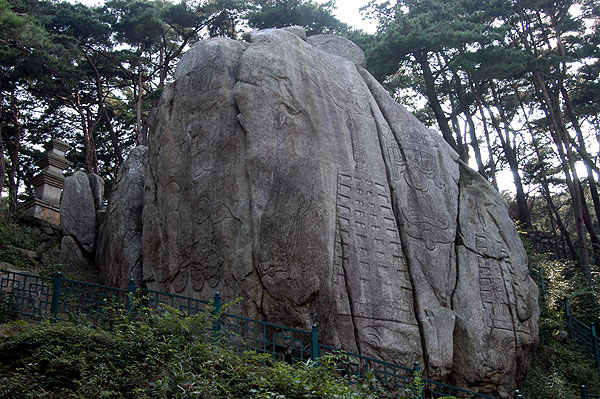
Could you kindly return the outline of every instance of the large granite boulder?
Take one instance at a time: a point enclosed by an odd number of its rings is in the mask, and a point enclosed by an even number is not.
[[[148,148],[144,146],[137,146],[131,150],[127,158],[121,167],[109,202],[103,225],[100,230],[96,255],[96,264],[100,272],[100,278],[106,283],[112,286],[126,286],[131,278],[140,283],[142,279],[142,215]]]
[[[64,234],[70,236],[88,252],[92,252],[94,248],[96,236],[96,212],[94,196],[91,189],[89,179],[86,173],[82,171],[77,171],[65,179],[63,191],[60,204],[61,226]]]
[[[422,361],[428,376],[506,397],[525,373],[538,340],[537,288],[527,273],[527,257],[501,197],[481,177],[460,162],[457,155],[438,133],[429,130],[387,94],[361,65],[364,61],[354,45],[340,38],[320,37],[306,41],[297,31],[268,30],[251,33],[248,43],[218,37],[197,43],[181,60],[172,83],[167,86],[151,119],[143,207],[141,280],[147,287],[207,299],[220,290],[227,300],[242,296],[245,300],[237,309],[252,317],[306,329],[318,321],[321,341],[355,352],[403,364]],[[107,272],[107,281],[125,283],[118,275],[133,275],[117,262]],[[115,218],[115,226],[104,233],[111,235],[132,218]]]

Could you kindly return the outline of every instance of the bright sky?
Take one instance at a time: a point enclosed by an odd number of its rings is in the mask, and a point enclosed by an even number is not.
[[[370,0],[337,0],[336,3],[337,8],[336,15],[338,19],[356,28],[360,28],[369,33],[374,33],[376,29],[376,25],[371,21],[363,21],[362,16],[360,13],[359,9],[368,3]],[[318,2],[323,2],[322,0]]]

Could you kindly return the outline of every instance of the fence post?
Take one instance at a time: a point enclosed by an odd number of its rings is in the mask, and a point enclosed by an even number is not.
[[[135,290],[136,290],[135,286],[135,282],[133,278],[131,278],[128,284],[128,292],[126,302],[126,310],[128,314],[132,313],[133,309],[132,308],[132,302],[131,300],[135,294]]]
[[[565,297],[564,301],[565,305],[565,315],[569,330],[569,334],[570,338],[574,337],[573,331],[573,327],[571,318],[571,314],[569,304],[568,298]]]
[[[584,385],[583,384],[580,388],[580,398],[583,399],[588,399],[588,396],[587,387]]]
[[[56,320],[59,308],[60,293],[62,282],[62,275],[60,271],[59,271],[53,281],[53,288],[51,308],[52,320]]]
[[[413,374],[413,383],[414,387],[413,388],[416,394],[415,399],[424,399],[424,386],[421,374],[420,366],[418,361],[414,361]]]
[[[592,322],[591,327],[591,332],[592,346],[594,358],[597,367],[599,367],[600,365],[600,354],[598,342],[598,339],[596,331],[596,324]]]
[[[221,312],[221,299],[220,292],[216,292],[214,297],[213,306],[214,307],[213,312],[213,323],[212,327],[213,333],[214,340],[218,340],[221,329],[221,316],[217,315]]]
[[[311,359],[313,362],[317,362],[320,356],[320,346],[318,340],[318,325],[313,323],[311,332],[310,351],[310,355]]]

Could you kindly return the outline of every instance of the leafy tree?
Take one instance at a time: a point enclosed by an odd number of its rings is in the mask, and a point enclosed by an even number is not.
[[[248,23],[251,27],[259,29],[272,28],[278,28],[295,25],[306,27],[308,35],[337,32],[338,31],[346,30],[348,27],[337,19],[333,14],[335,5],[335,1],[330,1],[320,4],[315,3],[311,0],[254,0],[255,10],[249,12],[246,16]]]
[[[73,71],[70,64],[63,63],[73,51],[72,42],[63,34],[53,37],[44,27],[36,14],[42,5],[35,1],[10,2],[6,0],[0,0],[0,27],[3,33],[0,43],[0,105],[1,109],[0,128],[0,147],[3,155],[8,151],[10,167],[8,171],[10,206],[11,214],[15,208],[19,183],[23,129],[23,123],[32,108],[31,104],[35,103],[34,108],[39,108],[44,106],[37,97],[32,96],[32,92],[41,90],[52,82],[63,82],[59,76],[66,77]],[[2,188],[5,176],[5,162],[3,156],[0,165],[0,189]]]
[[[447,142],[456,150],[463,160],[468,161],[472,149],[480,173],[495,183],[496,162],[493,158],[495,143],[490,138],[489,128],[494,131],[514,177],[519,207],[519,220],[525,225],[531,225],[524,191],[518,166],[519,141],[517,132],[511,129],[511,118],[514,114],[514,105],[509,109],[503,102],[504,97],[496,80],[508,74],[514,74],[513,61],[498,66],[498,59],[510,59],[498,44],[507,29],[503,27],[494,27],[494,22],[503,16],[504,4],[501,0],[476,1],[466,0],[439,1],[407,0],[397,2],[392,6],[387,3],[379,4],[372,2],[369,7],[371,15],[379,19],[378,45],[372,51],[370,57],[375,75],[386,82],[392,90],[398,89],[398,85],[407,83],[406,76],[412,76],[411,87],[427,99],[429,110]],[[489,159],[484,162],[477,124],[483,124]],[[477,121],[478,114],[481,122]]]
[[[596,100],[598,89],[598,3],[593,1],[557,0],[538,0],[523,2],[500,0],[473,1],[467,0],[438,1],[403,0],[391,3],[371,2],[366,11],[379,22],[375,46],[366,47],[369,67],[376,77],[385,83],[392,94],[399,96],[406,85],[427,99],[427,109],[416,112],[425,122],[437,124],[447,142],[467,161],[473,152],[478,171],[496,186],[496,169],[506,166],[512,173],[516,191],[516,217],[523,227],[533,227],[528,204],[535,192],[545,199],[552,224],[558,227],[555,242],[567,242],[571,255],[578,260],[586,277],[591,278],[589,240],[595,252],[600,246],[597,229],[600,218],[600,199],[597,190],[597,151],[589,151],[592,140],[598,142]],[[567,223],[555,203],[555,190],[566,190],[572,208],[572,223]],[[577,165],[581,160],[587,169],[587,188],[583,185]],[[573,13],[576,6],[581,6],[582,14]],[[600,260],[599,252],[593,255],[598,264]],[[592,205],[586,201],[586,188]]]

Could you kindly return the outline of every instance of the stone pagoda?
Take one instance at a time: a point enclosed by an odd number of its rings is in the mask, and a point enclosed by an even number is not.
[[[43,157],[36,162],[36,166],[40,167],[43,170],[33,178],[32,183],[35,188],[35,198],[25,203],[21,208],[23,214],[31,215],[38,219],[44,220],[55,225],[60,225],[60,201],[65,179],[62,172],[73,164],[65,158],[65,153],[72,147],[62,141],[57,139],[53,139],[45,147],[47,151]]]

